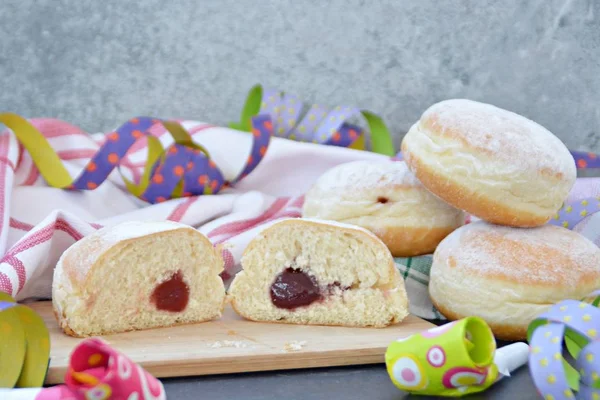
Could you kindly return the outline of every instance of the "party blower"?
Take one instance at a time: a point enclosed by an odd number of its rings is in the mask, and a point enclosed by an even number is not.
[[[70,357],[70,364],[65,375],[65,384],[49,387],[43,387],[48,370],[50,351],[49,333],[43,320],[33,309],[15,302],[8,294],[0,292],[0,400],[77,400],[82,399],[105,400],[114,399],[165,400],[166,396],[162,383],[126,356],[98,338],[92,338],[81,341],[73,351]]]
[[[65,384],[50,387],[6,389],[0,388],[0,400],[96,400],[124,399],[135,400],[166,400],[166,394],[162,383],[122,353],[116,350],[99,338],[88,338],[79,343],[73,351],[70,357],[70,364],[65,375]]]
[[[496,341],[490,328],[483,319],[476,317],[468,317],[396,341],[388,346],[385,357],[388,374],[396,387],[411,394],[457,397],[484,391],[504,377],[509,377],[510,373],[527,363],[529,347],[525,342],[514,343],[496,350]]]

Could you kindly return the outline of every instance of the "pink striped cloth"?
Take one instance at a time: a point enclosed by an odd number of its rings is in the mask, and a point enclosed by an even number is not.
[[[94,191],[74,192],[48,187],[33,164],[30,156],[18,143],[11,131],[5,131],[0,136],[0,255],[0,290],[9,293],[19,301],[50,297],[53,268],[63,251],[76,241],[99,228],[131,220],[174,220],[193,226],[208,236],[214,244],[224,244],[223,255],[225,262],[224,278],[228,281],[235,273],[242,253],[247,243],[267,224],[282,218],[300,216],[303,195],[317,178],[328,169],[338,164],[361,159],[374,160],[387,158],[372,153],[274,138],[264,159],[254,172],[235,186],[212,196],[202,196],[172,200],[151,206],[127,193],[119,172],[115,172]],[[229,180],[238,175],[250,151],[251,139],[249,134],[194,121],[180,121],[198,143],[203,145]],[[42,132],[59,155],[73,177],[77,175],[104,140],[104,134],[88,134],[67,123],[51,119],[35,119],[31,122]],[[143,141],[131,149],[120,171],[129,178],[140,177],[147,151]],[[165,147],[173,140],[161,127],[151,133],[159,138]]]
[[[144,202],[127,193],[119,172],[113,172],[107,180],[94,191],[74,192],[48,187],[33,164],[30,156],[18,143],[11,131],[0,132],[0,255],[0,290],[9,293],[19,301],[50,297],[53,268],[63,251],[76,241],[101,227],[132,220],[174,220],[193,226],[206,235],[215,244],[222,244],[225,263],[224,277],[227,284],[239,268],[239,261],[246,244],[265,226],[282,218],[300,216],[304,194],[321,174],[336,165],[356,160],[380,160],[388,158],[374,153],[274,138],[264,159],[250,175],[239,183],[217,195],[176,199],[153,205]],[[227,179],[234,179],[242,169],[251,147],[250,134],[194,121],[180,121],[197,142],[206,148]],[[42,132],[59,155],[74,178],[104,141],[104,134],[88,134],[67,123],[51,119],[35,119],[31,122]],[[141,176],[146,154],[145,143],[135,144],[124,161],[121,172],[130,179]],[[569,201],[600,196],[600,178],[583,178],[578,180],[569,197]],[[595,213],[574,228],[600,246],[600,213]],[[423,303],[430,309],[426,286],[410,297],[414,306]],[[172,142],[171,136],[157,126],[152,133],[159,138],[165,147]]]

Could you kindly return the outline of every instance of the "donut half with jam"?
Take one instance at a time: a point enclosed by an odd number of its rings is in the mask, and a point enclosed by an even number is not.
[[[127,222],[108,228],[101,229],[75,243],[63,253],[55,269],[52,292],[54,310],[60,326],[70,336],[85,337],[207,321],[220,317],[224,306],[225,290],[223,282],[219,275],[223,268],[223,261],[210,242],[204,235],[189,226],[173,222],[163,221],[159,222]]]
[[[365,229],[345,224],[308,219],[287,219],[275,223],[264,230],[249,243],[242,257],[242,270],[234,279],[229,290],[229,297],[234,310],[248,320],[286,323],[370,327],[383,327],[400,322],[408,315],[408,302],[404,282],[395,266],[391,253],[380,239]]]

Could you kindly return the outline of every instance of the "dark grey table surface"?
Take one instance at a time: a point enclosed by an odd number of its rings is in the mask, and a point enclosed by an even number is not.
[[[410,396],[395,388],[388,377],[384,364],[376,365],[269,372],[168,379],[163,379],[168,399],[247,400],[269,399],[302,400],[333,399],[356,400],[384,400],[433,399],[438,397]],[[468,396],[464,398],[473,399],[531,400],[540,398],[532,384],[527,365],[514,372],[510,378],[501,381],[483,393]]]

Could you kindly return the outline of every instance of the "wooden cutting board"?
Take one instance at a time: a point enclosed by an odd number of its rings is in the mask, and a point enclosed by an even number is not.
[[[393,341],[430,328],[435,325],[411,315],[400,324],[381,329],[291,325],[283,324],[260,323],[244,320],[227,307],[222,318],[218,320],[199,324],[132,332],[107,336],[103,339],[135,361],[156,377],[176,377],[231,373],[382,363],[387,346]],[[50,301],[27,304],[41,315],[49,329],[51,337],[51,358],[46,384],[62,383],[71,351],[82,339],[73,338],[62,333],[53,315]]]

